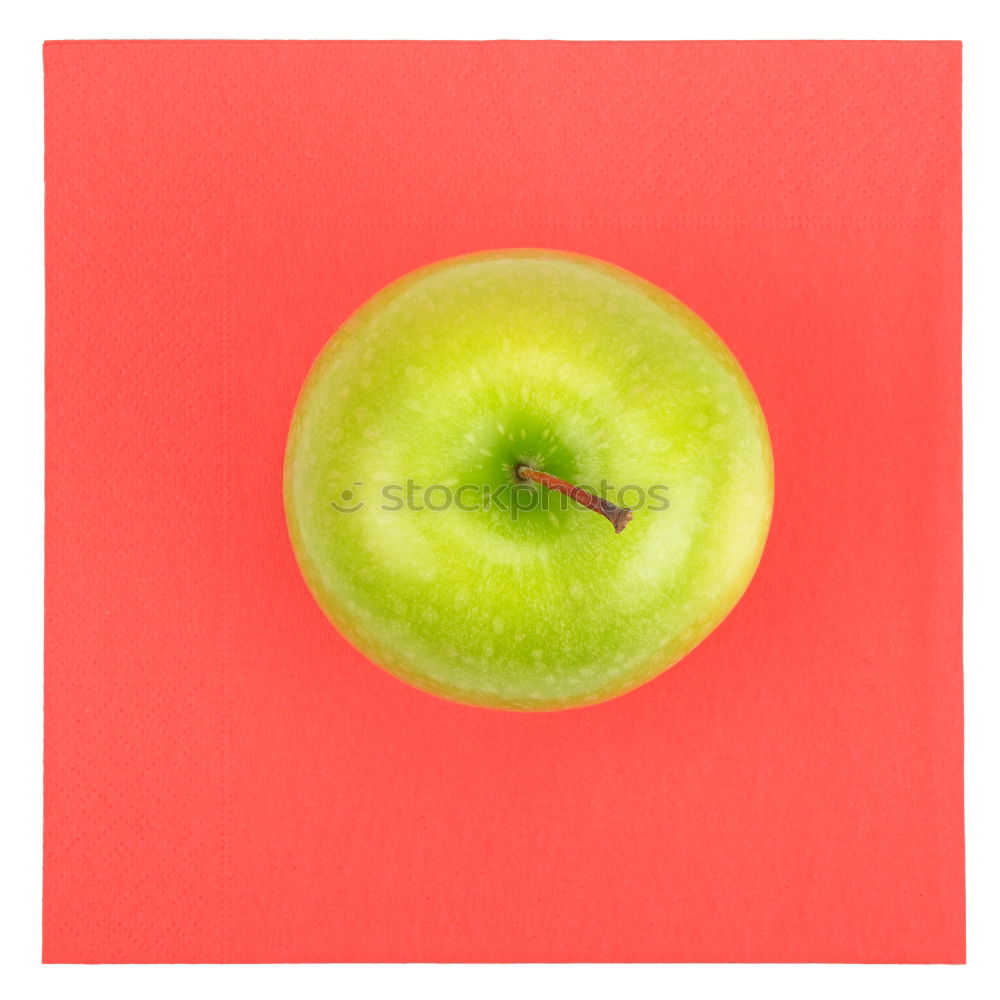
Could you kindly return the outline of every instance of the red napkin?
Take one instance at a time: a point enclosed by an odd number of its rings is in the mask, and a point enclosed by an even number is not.
[[[61,42],[46,45],[47,475],[44,960],[51,962],[529,961],[960,962],[964,961],[960,573],[960,44],[952,43],[763,42],[759,43]],[[356,654],[328,624],[303,585],[286,536],[280,492],[284,441],[297,391],[318,349],[353,309],[394,278],[436,259],[478,249],[529,246],[582,251],[635,271],[686,301],[726,339],[756,386],[773,435],[777,483],[773,530],[758,574],[736,611],[699,649],[651,685],[597,708],[537,715],[490,712],[447,703],[406,687]]]

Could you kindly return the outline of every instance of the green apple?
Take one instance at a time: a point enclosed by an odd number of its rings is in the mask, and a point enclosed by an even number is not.
[[[545,249],[483,252],[439,262],[397,280],[362,306],[324,347],[305,381],[292,420],[285,461],[284,496],[291,541],[307,585],[336,628],[371,660],[418,688],[459,702],[504,710],[554,710],[596,703],[632,690],[678,661],[719,624],[744,592],[757,566],[769,527],[773,495],[772,453],[765,421],[751,385],[725,344],[684,304],[630,272],[588,257]]]

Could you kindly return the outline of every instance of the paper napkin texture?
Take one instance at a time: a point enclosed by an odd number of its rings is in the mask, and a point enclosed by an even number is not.
[[[521,961],[958,962],[964,961],[960,573],[960,46],[956,43],[60,42],[46,45],[47,432],[44,959],[50,962]],[[777,507],[760,573],[731,617],[695,652],[651,685],[603,706],[555,714],[509,714],[455,706],[406,687],[356,654],[328,624],[303,585],[286,536],[281,499],[282,450],[296,393],[317,351],[355,307],[397,276],[442,257],[488,248],[532,246],[572,250],[610,260],[666,288],[701,314],[729,344],[756,386],[774,438]]]

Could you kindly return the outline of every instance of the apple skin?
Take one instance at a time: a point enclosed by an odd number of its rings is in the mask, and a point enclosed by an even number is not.
[[[435,263],[400,278],[358,309],[319,353],[296,403],[285,458],[284,497],[290,538],[308,588],[336,628],[374,663],[426,692],[482,708],[545,711],[603,702],[642,685],[682,658],[722,621],[746,589],[761,557],[773,509],[773,460],[766,423],[751,384],[726,346],[689,308],[648,282],[609,263],[567,252],[536,249],[486,251]],[[521,461],[576,484],[665,486],[666,510],[636,509],[632,522],[619,536],[604,518],[531,483],[512,488]],[[395,509],[407,482],[456,490],[461,484],[463,507],[429,510],[418,492],[414,504]],[[519,506],[536,505],[515,515],[483,501],[482,490],[518,490]],[[426,496],[430,507],[444,506],[441,488]]]

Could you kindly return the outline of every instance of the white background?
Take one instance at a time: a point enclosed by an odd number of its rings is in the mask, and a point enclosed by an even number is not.
[[[594,6],[584,1],[506,0],[499,4],[473,0],[337,3],[172,1],[165,4],[91,2],[31,4],[23,1],[5,11],[0,49],[3,107],[2,209],[3,297],[0,364],[0,441],[3,470],[0,527],[0,729],[4,815],[0,828],[0,989],[9,997],[207,997],[237,991],[248,996],[396,995],[402,997],[597,997],[690,996],[832,998],[885,997],[890,991],[911,998],[1000,997],[1000,774],[1000,658],[995,629],[1000,528],[1000,413],[997,243],[1000,109],[1000,49],[982,3],[844,2],[821,4],[776,1],[674,4],[622,1]],[[43,161],[42,40],[59,38],[193,38],[468,38],[657,39],[751,38],[960,39],[964,42],[965,212],[965,475],[968,966],[952,966],[532,965],[510,966],[41,966],[42,593],[43,517]]]

